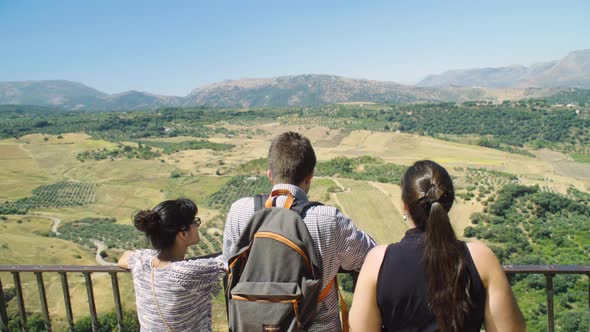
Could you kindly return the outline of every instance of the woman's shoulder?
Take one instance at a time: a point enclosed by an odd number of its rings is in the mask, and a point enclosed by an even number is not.
[[[149,266],[150,261],[153,257],[157,256],[158,252],[152,249],[142,249],[136,250],[130,252],[128,257],[128,261],[129,269],[136,270],[142,267]]]
[[[170,267],[176,275],[185,279],[192,279],[197,276],[201,279],[209,275],[220,275],[227,271],[227,266],[222,257],[223,256],[218,256],[211,258],[200,258],[184,260],[172,263]]]
[[[486,288],[487,288],[489,277],[491,274],[496,272],[502,269],[501,265],[495,254],[493,252],[487,245],[483,243],[478,241],[468,242],[466,244],[473,261],[478,272]]]
[[[387,245],[380,245],[376,246],[370,250],[366,257],[365,261],[369,261],[372,263],[377,263],[381,264],[381,262],[383,259],[388,249],[391,245],[389,244]]]
[[[479,241],[474,241],[472,242],[466,242],[467,247],[474,260],[477,258],[481,258],[486,259],[491,257],[495,257],[495,255],[491,249],[484,243]]]
[[[377,275],[385,256],[387,250],[390,245],[378,245],[371,249],[365,258],[364,262],[363,267],[369,274],[373,275]]]

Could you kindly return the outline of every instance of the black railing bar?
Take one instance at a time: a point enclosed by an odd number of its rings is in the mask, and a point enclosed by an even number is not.
[[[95,332],[98,330],[98,321],[95,304],[92,281],[90,272],[85,272],[84,274],[86,285],[87,292],[88,296],[89,311],[90,311],[92,326],[92,331]]]
[[[526,273],[531,274],[573,274],[585,274],[590,276],[590,265],[505,265],[503,266],[505,273],[510,274]]]
[[[115,306],[117,318],[118,328],[119,332],[123,332],[123,316],[120,296],[118,278],[116,273],[115,272],[111,272],[110,274],[112,283],[113,294],[115,302]]]
[[[35,273],[39,290],[40,302],[42,309],[43,315],[46,331],[51,332],[52,331],[51,324],[48,307],[46,294],[43,279],[42,272],[37,272]]]
[[[0,265],[0,272],[68,272],[77,272],[81,273],[94,272],[129,272],[129,270],[123,269],[119,267],[113,266],[83,266],[61,265]]]
[[[9,331],[8,330],[8,318],[6,310],[6,303],[4,299],[4,295],[2,285],[1,278],[0,280],[0,331],[5,332]]]
[[[554,297],[553,286],[553,275],[545,275],[546,281],[547,306],[547,331],[550,332],[554,332],[554,301],[553,295]]]
[[[70,332],[74,330],[73,312],[72,311],[71,302],[68,283],[67,274],[64,272],[59,272],[61,279],[62,289],[64,298],[64,302],[69,329]]]
[[[16,292],[17,300],[21,322],[21,327],[22,331],[27,331],[27,321],[25,309],[24,298],[21,285],[20,276],[18,272],[12,272]]]

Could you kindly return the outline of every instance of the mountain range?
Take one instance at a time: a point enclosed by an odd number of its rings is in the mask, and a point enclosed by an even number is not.
[[[438,75],[431,75],[419,82],[416,86],[431,87],[451,86],[497,88],[545,88],[564,87],[590,89],[590,49],[573,51],[560,60],[534,64],[528,67],[520,65],[492,68],[469,69],[448,71]]]
[[[256,79],[229,80],[198,87],[183,97],[158,95],[134,90],[116,94],[107,94],[78,82],[62,80],[8,82],[0,82],[0,104],[35,105],[56,107],[73,110],[134,110],[181,106],[242,107],[246,108],[263,107],[311,106],[350,102],[380,102],[399,103],[424,101],[431,102],[445,101],[490,100],[495,101],[546,96],[571,88],[590,88],[590,49],[572,52],[560,60],[529,66],[516,66],[448,71],[439,75],[430,75],[415,86],[395,83],[315,74]]]

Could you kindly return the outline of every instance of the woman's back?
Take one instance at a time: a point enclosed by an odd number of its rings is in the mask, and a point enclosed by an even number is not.
[[[384,331],[439,331],[440,329],[435,316],[428,305],[427,286],[427,281],[422,261],[424,249],[424,233],[417,229],[410,229],[400,242],[387,247],[379,272],[377,282],[377,301],[381,315]],[[469,292],[472,304],[470,311],[464,316],[463,331],[480,331],[484,318],[486,291],[468,249],[463,243],[470,283]]]
[[[142,331],[156,331],[169,332],[166,322],[173,331],[211,331],[211,295],[219,290],[219,277],[225,272],[222,258],[213,258],[172,262],[168,265],[162,268],[152,268],[152,261],[157,255],[157,250],[138,250],[129,255],[129,267],[132,273],[136,296],[137,310],[139,320]],[[153,269],[153,284],[152,281],[152,269]],[[156,295],[156,301],[154,297],[154,290]],[[165,317],[166,323],[161,317]]]
[[[458,240],[449,218],[449,212],[455,199],[455,192],[451,177],[445,169],[434,161],[422,160],[415,163],[405,171],[401,181],[403,218],[407,221],[411,229],[400,243],[390,246],[377,246],[367,255],[357,282],[350,318],[352,329],[374,332],[379,331],[385,326],[386,330],[407,331],[479,331],[484,319],[486,331],[525,331],[524,319],[517,305],[501,265],[491,250],[482,243],[466,244]]]

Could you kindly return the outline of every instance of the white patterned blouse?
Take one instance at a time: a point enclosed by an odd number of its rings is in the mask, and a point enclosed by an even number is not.
[[[189,331],[212,331],[211,314],[211,299],[213,294],[219,292],[220,278],[226,271],[226,267],[221,256],[214,258],[186,260],[171,263],[165,267],[154,269],[153,278],[154,282],[152,288],[152,279],[151,262],[158,252],[154,250],[147,249],[134,251],[128,256],[129,268],[132,273],[136,298],[137,310],[141,331],[160,332],[170,332],[171,328],[174,332]],[[157,305],[154,299],[154,290],[156,295]]]

